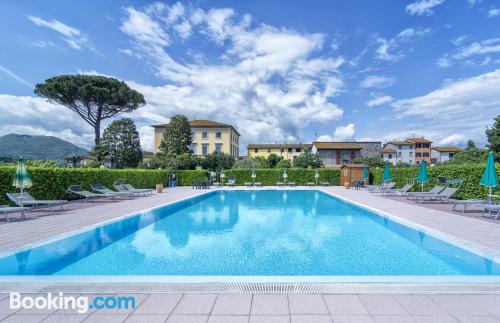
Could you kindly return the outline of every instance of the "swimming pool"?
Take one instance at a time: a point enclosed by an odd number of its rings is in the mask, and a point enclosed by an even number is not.
[[[462,276],[490,276],[500,274],[500,265],[493,261],[386,218],[317,190],[219,190],[103,225],[68,237],[0,258],[0,275],[95,276]]]

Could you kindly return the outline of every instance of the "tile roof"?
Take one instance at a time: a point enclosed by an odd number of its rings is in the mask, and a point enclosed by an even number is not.
[[[387,142],[390,144],[397,145],[413,145],[413,142],[404,141],[400,141],[394,140],[395,141],[391,141]]]
[[[190,127],[212,127],[227,128],[231,128],[239,135],[240,135],[236,129],[231,125],[203,119],[199,119],[201,120],[191,120],[189,121],[190,125]],[[157,124],[159,125],[154,125],[151,127],[158,128],[163,128],[168,126],[168,124]]]
[[[354,142],[314,142],[313,145],[319,150],[341,149],[353,149],[355,150],[362,149],[362,146]]]
[[[416,143],[432,143],[432,141],[424,138],[422,137],[418,138],[409,138],[405,140],[408,141]]]
[[[463,149],[458,147],[434,147],[433,149],[440,152],[459,152],[463,151]]]
[[[341,168],[345,167],[352,168],[364,168],[364,164],[345,164],[341,166]],[[369,168],[368,164],[367,167],[368,168]]]
[[[391,148],[383,148],[382,151],[382,153],[396,153],[396,150],[395,150]]]
[[[263,148],[261,149],[270,148],[308,148],[312,147],[312,144],[248,144],[247,147],[248,149]]]

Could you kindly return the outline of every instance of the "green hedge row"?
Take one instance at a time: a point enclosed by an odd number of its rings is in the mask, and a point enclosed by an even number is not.
[[[27,167],[28,171],[34,186],[28,190],[30,194],[39,199],[74,199],[78,197],[73,194],[65,193],[69,186],[76,184],[81,184],[84,188],[89,189],[91,183],[101,183],[109,188],[114,189],[112,185],[117,179],[124,179],[133,185],[138,188],[153,188],[158,183],[167,183],[167,172],[162,170],[149,170],[133,169],[115,170],[103,169],[81,168],[77,169],[67,168],[37,168]],[[7,192],[12,192],[18,190],[12,186],[16,167],[0,167],[0,204],[9,204],[5,194]]]
[[[443,176],[449,179],[461,179],[465,181],[460,185],[460,190],[456,193],[455,197],[459,199],[483,199],[487,198],[488,189],[480,184],[480,181],[484,171],[485,165],[473,165],[449,165],[428,167],[429,182],[423,188],[427,190],[438,183],[438,176]],[[409,179],[418,177],[419,167],[391,167],[391,177],[396,182],[396,186],[400,187],[407,183]],[[373,168],[370,170],[373,175],[374,183],[379,185],[382,181],[384,171],[383,168]],[[500,179],[500,165],[496,164],[497,173]],[[414,190],[420,190],[420,184],[416,183]]]

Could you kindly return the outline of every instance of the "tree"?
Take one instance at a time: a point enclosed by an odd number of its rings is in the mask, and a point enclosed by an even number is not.
[[[133,167],[137,167],[142,159],[142,151],[138,132],[132,119],[128,118],[123,118],[114,121],[105,129],[101,140],[95,151],[99,151],[100,155],[108,156],[111,160],[111,164],[113,168]]]
[[[500,115],[496,115],[495,121],[492,127],[486,129],[486,135],[488,139],[488,148],[492,150],[494,152],[497,161],[500,161]]]
[[[223,169],[228,169],[232,168],[235,162],[235,158],[234,157],[227,154],[221,153],[214,153],[206,156],[201,162],[203,168],[209,170],[217,171]]]
[[[282,157],[280,157],[273,153],[271,153],[267,158],[267,164],[269,168],[275,168],[279,161],[282,160]]]
[[[269,166],[266,158],[262,156],[258,156],[253,158],[253,160],[257,162],[259,165],[259,166],[255,168],[263,168],[261,169],[269,168]]]
[[[366,164],[367,166],[374,167],[384,167],[385,163],[385,162],[382,157],[359,157],[353,160],[353,162],[356,164]]]
[[[247,169],[258,168],[262,168],[260,163],[254,159],[250,158],[245,158],[247,159],[237,160],[235,162],[232,168],[237,169]]]
[[[291,162],[289,161],[291,160],[283,159],[281,160],[277,163],[276,168],[280,169],[287,168],[291,168],[292,166]]]
[[[108,77],[92,75],[63,75],[48,79],[43,83],[37,84],[35,88],[35,94],[45,98],[52,102],[62,105],[77,113],[82,119],[94,128],[95,134],[95,144],[98,145],[100,140],[100,129],[102,120],[114,117],[122,113],[131,112],[144,105],[145,101],[143,95],[132,89],[125,83],[116,79]]]
[[[167,156],[173,157],[179,155],[186,153],[191,153],[189,147],[192,142],[191,130],[190,125],[188,119],[184,116],[179,114],[173,116],[167,126],[160,145],[160,151]]]
[[[293,160],[293,166],[297,168],[318,168],[324,165],[318,153],[313,154],[310,150],[306,150],[305,152],[298,156]]]
[[[471,140],[469,140],[466,147],[464,151],[458,152],[453,158],[449,160],[444,162],[443,164],[457,164],[478,163],[485,163],[487,156],[487,150],[483,149],[477,148],[476,144]]]

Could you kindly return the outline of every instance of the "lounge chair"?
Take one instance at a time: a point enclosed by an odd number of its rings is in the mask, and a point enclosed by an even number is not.
[[[407,199],[416,198],[417,196],[428,195],[434,195],[444,190],[444,187],[439,185],[436,185],[430,190],[426,192],[408,192],[406,195]]]
[[[395,189],[389,189],[383,190],[382,194],[385,195],[406,195],[413,186],[415,184],[407,184],[402,187],[403,188]]]
[[[6,193],[7,197],[15,204],[20,207],[29,206],[32,208],[36,206],[48,206],[51,212],[53,206],[59,206],[62,211],[63,209],[63,205],[68,202],[65,200],[37,200],[32,197],[28,192],[24,192],[22,193]]]
[[[295,187],[296,186],[296,182],[288,182],[288,185],[291,187]]]
[[[254,186],[260,186],[258,187],[262,186],[262,183],[261,182],[254,182]]]
[[[95,191],[104,194],[106,194],[118,196],[127,196],[129,197],[135,194],[131,192],[118,192],[107,188],[101,184],[97,183],[95,183],[90,185],[90,187]]]
[[[320,182],[320,185],[323,186],[328,186],[331,184],[328,182]]]
[[[75,194],[84,197],[86,203],[91,198],[113,198],[118,196],[115,194],[98,194],[85,190],[80,186],[82,185],[73,185],[68,188],[67,192]]]
[[[314,186],[317,185],[313,182],[307,182],[306,185],[309,186]]]
[[[284,186],[284,183],[282,182],[278,182],[277,181],[276,186]]]
[[[465,212],[469,206],[473,205],[477,205],[488,204],[488,200],[472,199],[467,200],[463,200],[449,199],[448,202],[453,205],[452,210],[455,211],[465,213]],[[459,206],[460,205],[464,206],[462,211],[458,210],[457,211],[457,206]]]
[[[234,176],[230,176],[229,178],[228,176],[228,180],[226,184],[228,186],[235,186],[236,182],[236,178]]]
[[[448,202],[449,198],[458,191],[458,188],[446,187],[445,189],[440,192],[436,194],[426,194],[416,195],[416,197],[417,203],[420,199],[423,204],[426,200],[431,201],[433,201]]]
[[[7,205],[0,205],[0,213],[3,214],[7,222],[11,222],[10,221],[8,214],[11,213],[19,212],[21,216],[21,219],[26,219],[26,216],[24,212],[25,211],[29,210],[29,208],[25,207],[11,207]]]
[[[351,186],[354,189],[360,189],[364,187],[365,183],[365,181],[361,179],[356,179],[358,180],[354,180]]]
[[[151,195],[154,191],[154,189],[138,189],[131,185],[122,181],[118,181],[113,184],[113,185],[118,192],[130,193],[128,192],[130,192],[134,194],[140,194],[145,195],[149,194]]]
[[[500,204],[492,204],[486,203],[488,204],[483,204],[482,207],[483,209],[481,215],[482,217],[493,218],[497,221],[500,217]],[[493,213],[496,213],[496,215],[493,215]],[[488,211],[487,215],[486,212],[486,211]]]
[[[383,183],[379,185],[372,185],[366,186],[366,187],[370,193],[381,193],[385,190],[387,190],[391,189],[395,186],[395,182],[386,182],[388,183]]]
[[[253,185],[253,183],[251,182],[244,182],[244,186],[245,186],[249,187]]]

